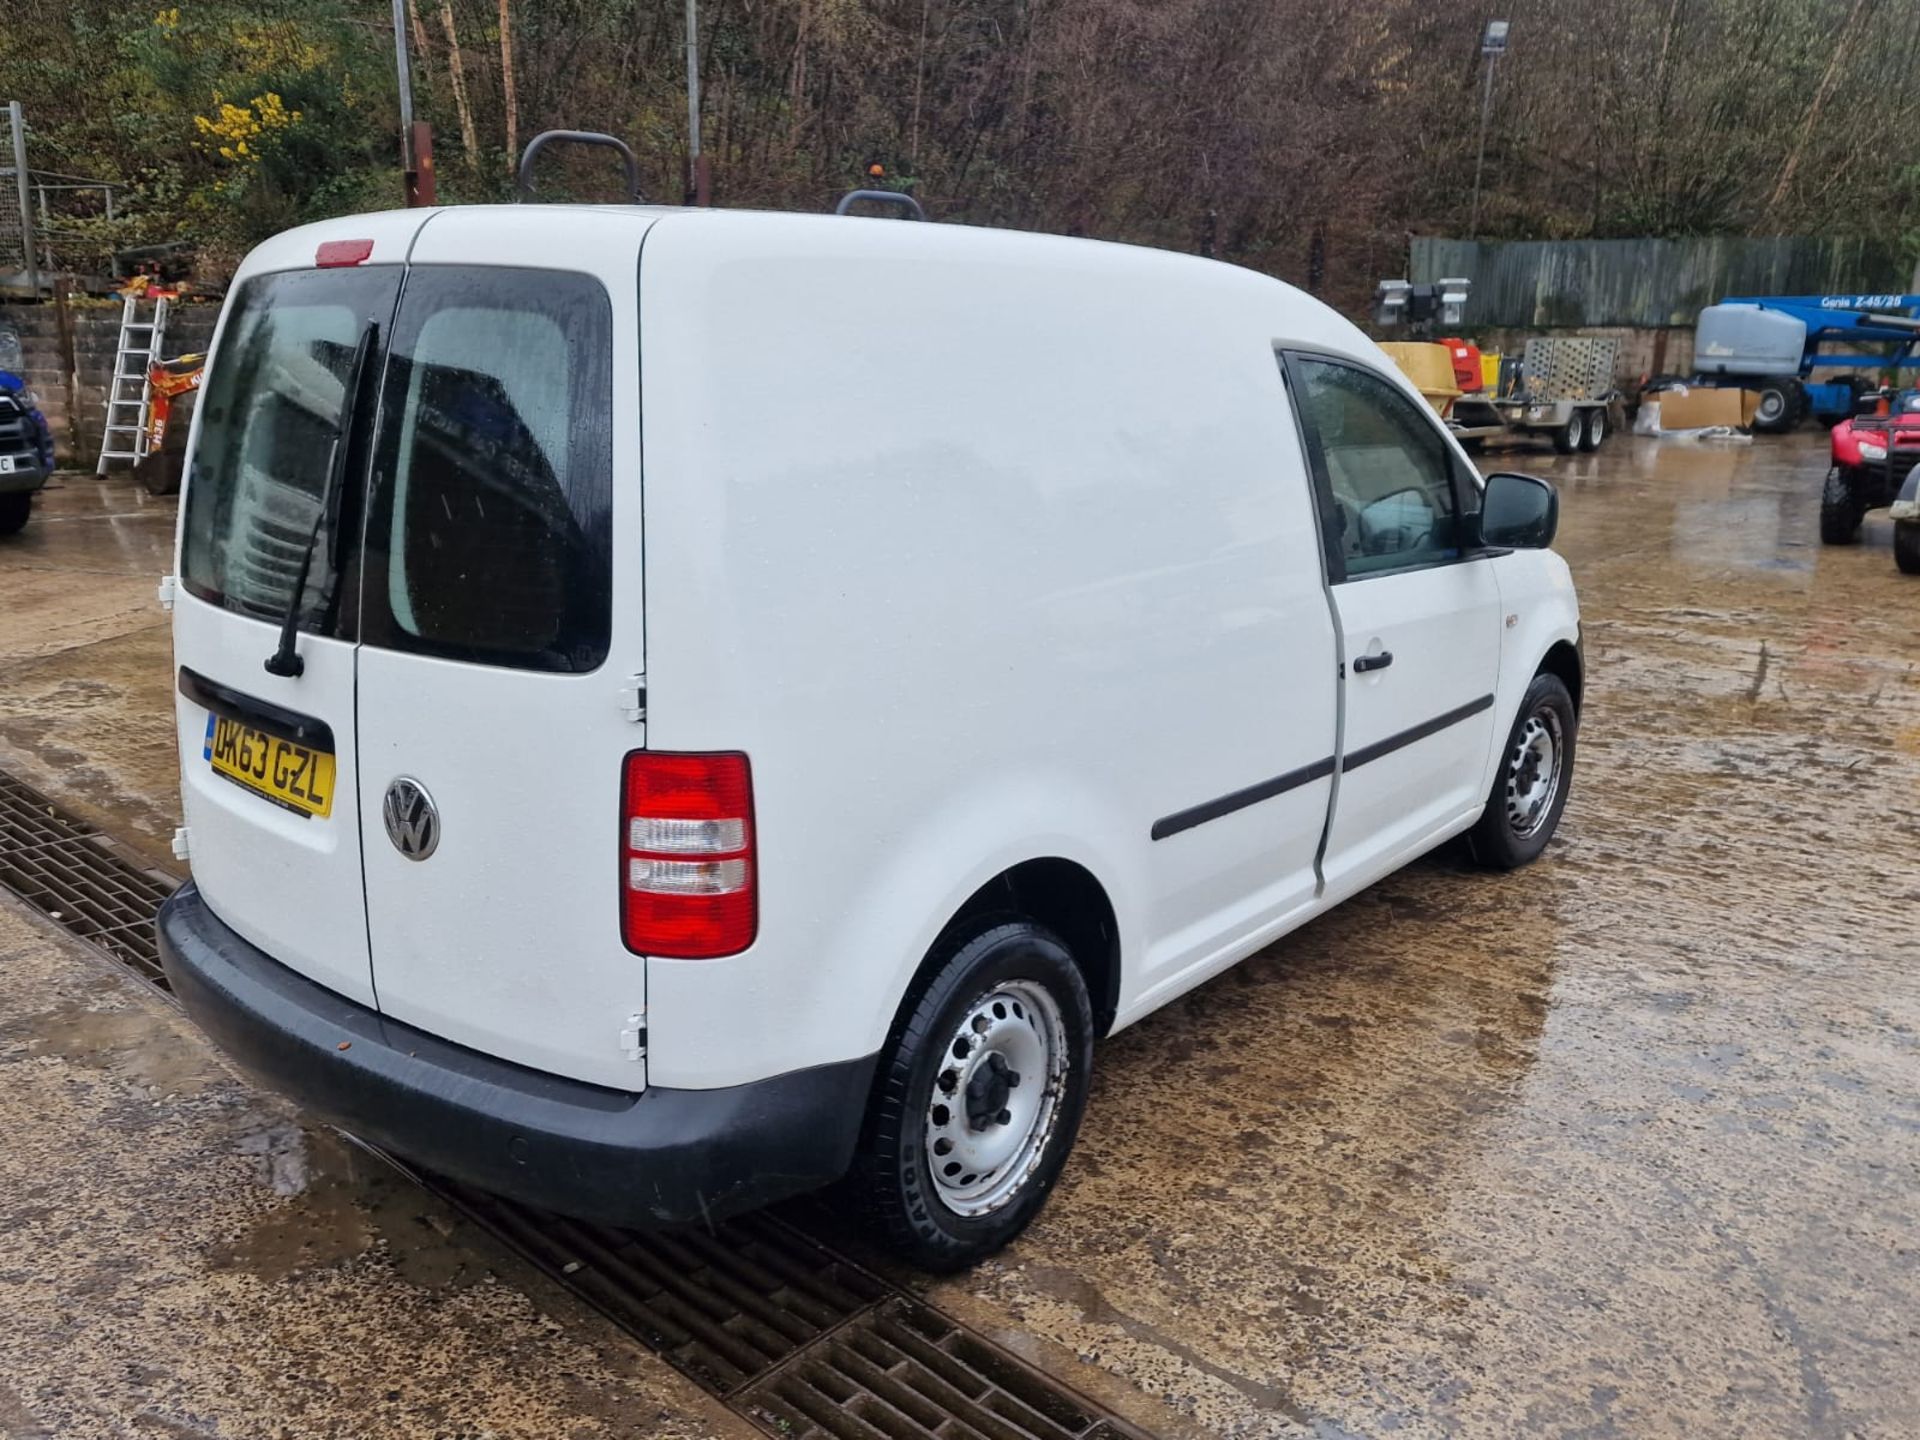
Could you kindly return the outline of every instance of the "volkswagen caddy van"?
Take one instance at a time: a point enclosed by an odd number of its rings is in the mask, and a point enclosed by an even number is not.
[[[166,971],[191,1014],[243,1066],[344,1128],[417,1163],[550,1210],[622,1224],[702,1222],[837,1181],[902,1254],[931,1269],[964,1265],[1017,1235],[1055,1185],[1082,1119],[1096,1043],[1455,835],[1503,869],[1537,857],[1560,821],[1574,760],[1582,682],[1576,596],[1552,541],[1558,502],[1540,480],[1478,473],[1396,368],[1353,325],[1287,285],[1223,263],[1091,241],[881,219],[664,209],[525,206],[362,215],[280,235],[245,260],[226,303],[192,436],[172,594],[184,832],[193,875],[158,920]]]

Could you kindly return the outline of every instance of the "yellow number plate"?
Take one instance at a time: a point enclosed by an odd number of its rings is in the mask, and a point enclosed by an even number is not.
[[[214,772],[297,814],[324,817],[329,814],[334,790],[335,755],[308,748],[219,715],[210,715],[203,754]]]

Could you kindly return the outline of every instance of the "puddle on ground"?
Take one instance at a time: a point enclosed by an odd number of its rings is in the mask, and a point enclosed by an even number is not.
[[[491,1273],[484,1246],[476,1256],[475,1234],[434,1198],[376,1158],[326,1128],[274,1122],[241,1134],[235,1148],[253,1162],[257,1181],[281,1200],[234,1241],[211,1248],[207,1257],[215,1269],[237,1270],[274,1283],[372,1256],[408,1282],[427,1288],[465,1287]]]
[[[78,1000],[67,1000],[53,1009],[0,1028],[0,1039],[24,1042],[28,1057],[56,1060],[104,1072],[140,1090],[147,1099],[196,1095],[227,1078],[204,1044],[183,1034],[140,1006],[123,1001],[119,1005],[96,1008]]]

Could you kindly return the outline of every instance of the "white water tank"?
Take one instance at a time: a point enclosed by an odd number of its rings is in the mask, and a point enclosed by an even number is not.
[[[1799,319],[1752,304],[1717,304],[1701,310],[1696,327],[1694,364],[1698,373],[1753,377],[1795,375],[1799,370],[1806,340],[1806,326]]]

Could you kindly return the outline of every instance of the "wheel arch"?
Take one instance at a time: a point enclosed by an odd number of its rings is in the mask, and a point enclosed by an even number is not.
[[[942,926],[939,936],[918,965],[900,1000],[899,1015],[907,1012],[946,950],[946,941],[958,929],[977,920],[1014,915],[1048,927],[1065,942],[1085,980],[1093,1012],[1095,1037],[1107,1035],[1117,1012],[1122,971],[1119,923],[1115,909],[1101,881],[1081,863],[1057,856],[1035,857],[1010,866],[977,888]]]
[[[1577,643],[1559,639],[1549,648],[1534,671],[1534,675],[1551,674],[1559,678],[1567,688],[1572,699],[1576,716],[1581,710],[1583,701],[1584,675],[1583,659]]]

